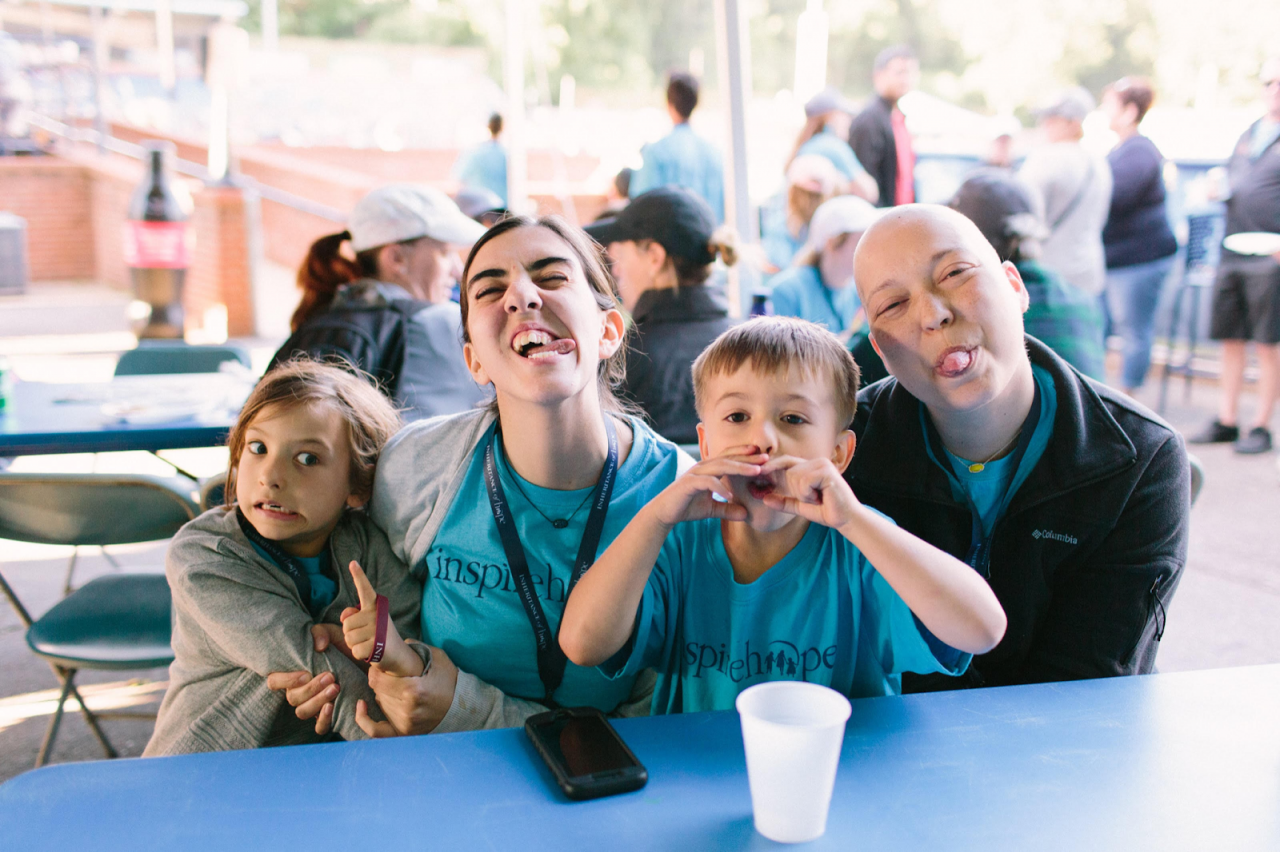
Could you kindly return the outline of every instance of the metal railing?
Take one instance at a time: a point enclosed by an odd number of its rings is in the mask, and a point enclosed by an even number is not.
[[[79,142],[97,145],[100,149],[138,160],[144,160],[147,150],[141,145],[104,134],[93,128],[76,127],[43,115],[29,113],[28,120],[30,125],[72,142]],[[231,178],[231,186],[254,191],[261,199],[277,203],[295,210],[340,224],[345,224],[347,216],[344,211],[263,183],[247,175],[237,174]],[[205,165],[175,157],[172,162],[175,172],[207,182],[210,175]]]

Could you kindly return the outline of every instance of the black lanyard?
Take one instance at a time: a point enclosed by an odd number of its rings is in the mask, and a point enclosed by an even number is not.
[[[1012,474],[999,504],[990,534],[984,533],[981,515],[949,463],[944,445],[931,419],[921,402],[921,410],[929,452],[933,459],[943,470],[957,491],[963,494],[972,516],[971,542],[965,561],[983,576],[989,578],[990,572],[990,555],[996,523],[1008,506],[1012,496],[1012,485],[1040,420],[1041,390],[1036,382],[1032,406],[1021,428],[1018,442],[1011,458]]]
[[[558,635],[553,633],[536,593],[522,544],[499,478],[495,448],[502,431],[496,425],[484,456],[484,475],[491,507],[514,583],[534,633],[536,643],[538,671],[545,690],[544,703],[552,707],[556,706],[553,695],[563,679],[567,660],[558,643]],[[577,558],[566,592],[566,597],[595,560],[616,476],[619,454],[616,427],[606,415],[605,422],[608,439],[608,454],[603,471],[592,495],[592,500]]]
[[[286,573],[293,581],[304,605],[310,613],[312,605],[310,580],[305,568],[299,559],[288,553],[275,542],[265,538],[255,529],[237,505],[236,510],[237,520],[242,531],[252,543],[267,553],[280,569]]]

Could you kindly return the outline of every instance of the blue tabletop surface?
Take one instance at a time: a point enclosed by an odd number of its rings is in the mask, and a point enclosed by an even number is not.
[[[853,850],[1280,850],[1280,665],[853,701],[826,835],[805,848]],[[26,773],[0,787],[0,847],[17,850],[279,849],[758,849],[778,846],[754,833],[740,732],[735,713],[713,713],[619,721],[616,727],[648,768],[651,781],[641,792],[576,804],[562,797],[520,729],[171,758],[57,765]]]
[[[73,384],[16,382],[0,415],[0,456],[170,449],[221,446],[251,385],[219,373],[122,377],[109,382]],[[133,413],[115,417],[107,411],[131,408]]]

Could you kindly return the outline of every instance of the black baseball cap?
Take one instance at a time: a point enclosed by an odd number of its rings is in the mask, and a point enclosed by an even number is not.
[[[716,259],[708,245],[716,226],[714,215],[710,207],[700,196],[683,187],[662,187],[639,195],[615,216],[586,225],[584,230],[604,247],[615,242],[650,240],[658,242],[671,255],[681,257],[697,263],[710,264]]]
[[[982,169],[967,178],[947,205],[969,218],[998,250],[1012,237],[1038,237],[1042,228],[1038,206],[1030,188],[1017,176],[999,169]]]

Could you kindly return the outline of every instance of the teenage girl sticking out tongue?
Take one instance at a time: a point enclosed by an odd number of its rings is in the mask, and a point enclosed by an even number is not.
[[[576,228],[552,216],[544,219],[510,218],[494,226],[475,244],[464,270],[461,294],[465,361],[477,383],[494,387],[496,400],[488,409],[410,424],[388,444],[376,479],[371,513],[422,585],[423,640],[438,649],[425,673],[411,678],[377,666],[368,677],[387,722],[365,721],[366,730],[377,736],[513,726],[550,705],[591,705],[612,713],[647,713],[652,677],[611,680],[595,670],[567,663],[556,638],[565,602],[580,573],[590,566],[641,507],[670,484],[693,461],[626,411],[613,394],[624,374],[625,324],[600,248]],[[289,699],[305,716],[314,713],[318,691],[311,683],[289,690]]]

